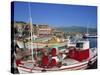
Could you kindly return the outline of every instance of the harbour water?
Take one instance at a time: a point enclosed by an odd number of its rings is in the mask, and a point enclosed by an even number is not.
[[[89,38],[90,42],[90,48],[97,47],[97,38]]]
[[[90,48],[96,47],[97,49],[97,38],[89,38],[90,42]],[[97,69],[97,60],[96,60],[93,65],[90,66],[86,69]]]

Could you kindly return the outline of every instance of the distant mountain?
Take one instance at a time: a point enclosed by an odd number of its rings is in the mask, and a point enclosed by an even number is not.
[[[22,21],[15,21],[15,23],[19,23],[26,24],[26,22]]]
[[[67,32],[78,32],[82,33],[87,32],[87,28],[86,27],[76,26],[72,26],[70,27],[55,27],[55,29],[60,31]],[[97,28],[88,28],[88,32],[91,33],[97,33]]]

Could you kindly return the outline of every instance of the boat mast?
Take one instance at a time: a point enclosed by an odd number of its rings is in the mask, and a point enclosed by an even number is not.
[[[87,27],[87,37],[89,35],[88,30],[88,24]]]
[[[89,34],[88,29],[89,22],[88,22],[87,26],[86,30],[87,28],[86,33],[86,40],[88,41]]]
[[[31,41],[31,48],[30,48],[32,52],[32,62],[33,60],[33,49],[32,42],[33,44],[32,39],[33,32],[32,34],[33,30],[32,32],[33,29],[32,22],[31,9],[30,2],[28,3],[29,11],[29,22],[30,26],[31,38],[30,37]]]

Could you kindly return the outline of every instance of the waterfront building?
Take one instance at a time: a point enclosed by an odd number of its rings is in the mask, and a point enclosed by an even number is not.
[[[48,25],[42,24],[44,25],[38,25],[38,36],[41,37],[47,37],[52,35],[52,27],[51,29]]]

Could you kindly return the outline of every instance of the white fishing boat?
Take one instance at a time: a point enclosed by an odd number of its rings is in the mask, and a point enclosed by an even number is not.
[[[78,41],[76,44],[76,47],[71,48],[71,47],[66,49],[63,51],[58,51],[57,48],[52,48],[51,51],[48,51],[52,53],[48,53],[48,55],[45,54],[42,56],[40,61],[38,61],[38,59],[33,62],[32,61],[22,62],[23,63],[18,65],[20,66],[17,66],[20,73],[31,73],[35,72],[50,71],[59,71],[72,70],[76,70],[85,69],[87,68],[89,63],[93,64],[92,63],[97,59],[96,53],[97,55],[96,48],[94,49],[92,48],[91,50],[89,47],[89,41],[87,40],[83,41],[82,39],[82,41]],[[38,63],[39,62],[41,63]]]

